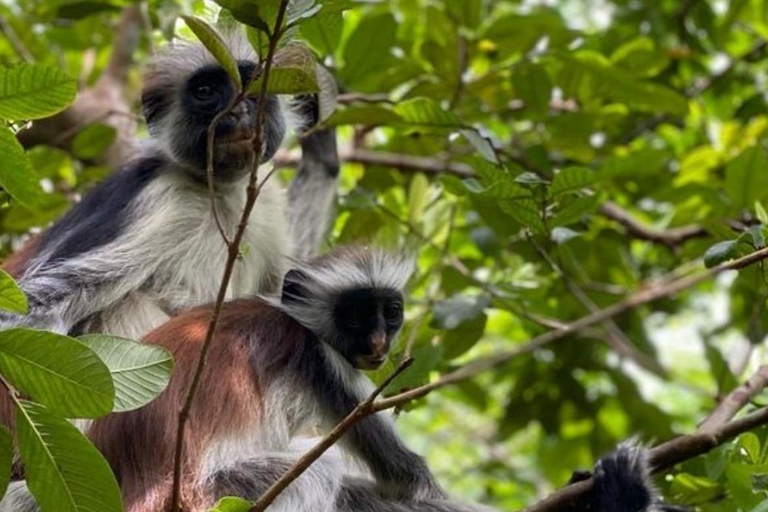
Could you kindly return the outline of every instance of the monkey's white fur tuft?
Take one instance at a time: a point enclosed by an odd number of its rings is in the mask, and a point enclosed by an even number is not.
[[[302,295],[295,300],[283,301],[281,297],[265,297],[269,302],[286,313],[322,339],[328,339],[335,331],[333,310],[337,300],[342,293],[358,289],[389,290],[402,293],[413,271],[414,263],[413,258],[400,254],[389,253],[379,249],[344,248],[324,255],[309,262],[295,264],[288,280],[302,288]]]

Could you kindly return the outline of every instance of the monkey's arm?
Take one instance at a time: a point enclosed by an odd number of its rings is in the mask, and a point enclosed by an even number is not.
[[[410,450],[399,437],[386,413],[378,413],[363,420],[350,430],[342,439],[342,445],[365,463],[375,478],[380,489],[388,497],[396,499],[444,499],[446,495],[437,482],[422,457]],[[323,391],[321,399],[328,416],[326,420],[329,424],[335,424],[339,422],[366,398],[372,387],[370,380],[361,373],[349,367],[343,376],[336,371],[325,377],[332,380],[314,388]]]
[[[324,129],[309,135],[301,140],[302,159],[289,191],[289,205],[288,212],[294,248],[293,255],[302,260],[316,253],[330,227],[335,201],[339,164],[335,129]]]

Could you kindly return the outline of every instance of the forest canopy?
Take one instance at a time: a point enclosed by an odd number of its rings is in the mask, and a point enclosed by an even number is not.
[[[300,49],[276,65],[265,90],[286,94],[316,94],[329,79],[339,90],[323,98],[320,128],[336,128],[341,163],[335,219],[323,249],[354,243],[408,251],[418,258],[408,291],[405,327],[385,366],[371,375],[377,383],[398,371],[384,397],[421,389],[395,407],[398,428],[453,495],[506,510],[559,510],[541,501],[629,437],[651,446],[657,484],[668,501],[706,512],[768,512],[768,371],[765,342],[768,331],[768,155],[768,3],[763,0],[295,0],[289,4],[280,46]],[[140,148],[148,135],[139,103],[144,64],[174,38],[200,39],[215,53],[215,32],[247,26],[249,40],[265,58],[272,42],[269,27],[281,19],[277,0],[0,0],[0,257],[7,258],[62,215]],[[14,441],[27,465],[39,465],[40,490],[95,492],[103,510],[121,510],[110,468],[64,418],[92,418],[141,407],[163,391],[173,364],[167,352],[108,337],[72,338],[46,331],[0,330],[0,375],[4,388],[18,390],[16,435],[0,429],[0,483],[9,482]],[[290,184],[302,156],[295,135],[274,156],[275,180]],[[9,274],[0,273],[0,310],[25,313],[28,300]],[[45,436],[77,440],[44,458]],[[70,451],[80,457],[74,470],[61,472],[54,461]],[[56,510],[56,501],[41,504],[45,512]],[[223,64],[232,56],[214,53]]]

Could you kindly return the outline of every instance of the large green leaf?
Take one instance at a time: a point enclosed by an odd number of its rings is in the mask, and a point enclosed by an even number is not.
[[[44,406],[23,400],[16,411],[18,447],[26,469],[27,483],[43,512],[119,512],[123,510],[119,486],[107,462],[99,452],[83,435],[79,430],[66,420],[54,414]]]
[[[584,167],[568,167],[563,169],[557,174],[556,174],[550,187],[550,192],[553,196],[564,192],[580,190],[594,183],[597,179],[596,173],[591,169]]]
[[[322,55],[333,55],[340,44],[342,36],[344,21],[342,12],[325,12],[325,10],[313,18],[302,23],[300,29],[300,33],[306,41]]]
[[[53,333],[28,329],[16,328],[0,332],[0,373],[17,389],[35,400],[47,405],[51,410],[71,418],[96,418],[112,411],[114,398],[114,389],[109,370],[94,352],[74,339]]]
[[[725,173],[725,189],[735,206],[742,208],[751,207],[755,201],[765,197],[768,190],[768,160],[762,147],[758,146],[753,146],[744,151],[727,165]]]
[[[42,193],[37,175],[24,152],[23,148],[9,128],[0,126],[0,186],[13,197],[26,205],[31,206],[38,204],[41,199]]]
[[[242,83],[237,62],[231,53],[225,42],[215,29],[201,19],[191,16],[181,16],[187,25],[210,53],[211,53],[226,71],[238,91],[242,91]]]
[[[282,49],[275,57],[274,64],[270,71],[267,92],[274,94],[287,94],[291,95],[312,93],[319,91],[317,72],[317,64],[311,52],[306,46],[298,44],[291,44]],[[263,85],[263,75],[249,85],[249,93],[259,93]]]
[[[383,65],[391,59],[390,50],[394,43],[397,27],[394,17],[389,13],[383,13],[363,18],[347,40],[344,50],[344,65],[341,71],[343,81],[351,87],[369,80],[370,74],[376,70],[381,69]]]
[[[623,102],[629,106],[638,110],[684,115],[688,109],[687,100],[683,95],[669,88],[651,82],[636,80],[629,73],[612,67],[608,61],[598,54],[588,51],[582,51],[564,59],[565,64],[560,75],[560,84],[568,95],[586,97],[603,96],[608,99]]]
[[[13,278],[0,268],[0,309],[21,314],[25,314],[28,309],[28,305],[27,298],[23,291],[19,288]]]
[[[77,82],[56,67],[22,64],[12,68],[0,67],[0,118],[15,120],[24,120],[37,119],[50,116],[64,110],[74,99],[77,92]]]
[[[13,442],[10,432],[4,427],[0,425],[0,496],[4,495],[8,486],[11,476],[11,470],[13,455]]]
[[[434,100],[425,97],[421,97],[401,102],[393,110],[407,123],[415,125],[445,127],[463,127],[464,125],[456,115],[437,104]]]
[[[173,360],[171,354],[161,347],[139,343],[131,340],[111,336],[95,334],[83,336],[77,339],[96,353],[111,371],[115,389],[114,412],[122,412],[136,409],[150,402],[162,392],[169,382],[173,366]]]

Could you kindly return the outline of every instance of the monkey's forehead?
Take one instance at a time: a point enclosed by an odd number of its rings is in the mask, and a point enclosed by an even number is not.
[[[176,39],[158,52],[148,63],[145,73],[144,88],[148,89],[176,87],[184,83],[187,78],[203,67],[218,64],[217,60],[200,42],[182,39]],[[222,34],[222,38],[235,59],[239,61],[248,61],[256,63],[260,60],[244,33],[240,31],[230,31]]]

